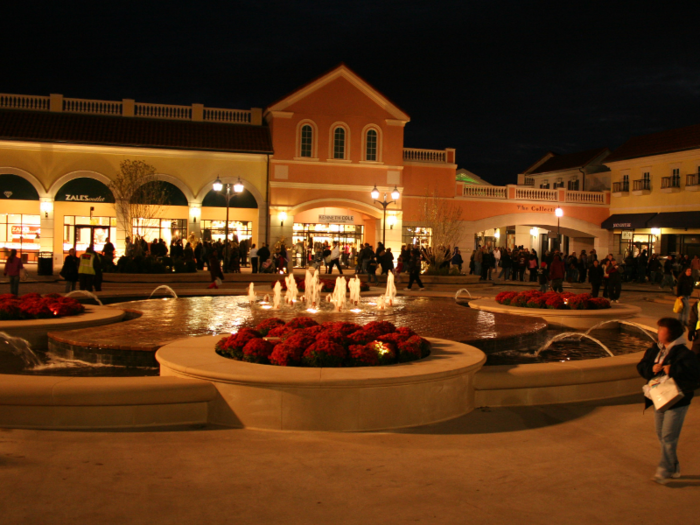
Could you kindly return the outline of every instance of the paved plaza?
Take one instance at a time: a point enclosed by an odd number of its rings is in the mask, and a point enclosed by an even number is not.
[[[3,524],[102,523],[228,523],[245,524],[282,523],[657,523],[660,517],[669,522],[695,523],[700,490],[700,407],[693,403],[684,426],[679,453],[684,477],[663,487],[651,481],[659,455],[651,411],[643,413],[641,395],[606,402],[538,407],[478,409],[463,417],[440,424],[395,432],[367,433],[281,432],[212,428],[141,432],[65,432],[0,429],[0,503]],[[622,294],[622,303],[640,306],[647,317],[670,315],[671,306],[647,300],[664,295],[648,286],[632,286]],[[106,283],[103,294],[152,291],[154,283]],[[62,283],[28,281],[20,291],[61,291]],[[488,297],[519,284],[498,284],[474,292]],[[457,289],[428,288],[425,294],[449,296]],[[222,294],[245,288],[242,281],[225,285]],[[172,286],[181,292],[203,286],[186,283]]]

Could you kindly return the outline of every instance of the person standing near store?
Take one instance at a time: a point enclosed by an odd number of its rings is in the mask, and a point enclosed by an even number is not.
[[[663,318],[658,321],[658,343],[652,345],[645,353],[637,368],[639,375],[648,381],[658,376],[667,376],[675,381],[684,396],[670,408],[662,412],[655,410],[655,430],[661,446],[661,459],[652,480],[662,485],[681,477],[680,466],[677,456],[677,447],[684,420],[693,397],[695,388],[700,380],[700,362],[695,354],[685,346],[684,326],[675,318]],[[652,401],[645,397],[645,409],[653,405]]]
[[[409,282],[408,286],[405,290],[411,290],[414,281],[418,284],[420,291],[424,290],[423,284],[420,278],[421,264],[421,260],[422,258],[419,249],[414,249],[411,254],[409,261]]]
[[[76,285],[79,277],[78,272],[79,260],[76,256],[75,248],[71,248],[64,261],[64,263],[59,275],[66,280],[65,294],[76,289]]]
[[[612,259],[607,269],[609,293],[610,302],[619,303],[619,298],[621,294],[622,276],[616,260]]]
[[[674,256],[668,256],[663,266],[664,275],[660,287],[661,291],[668,285],[672,290],[675,283],[675,279],[673,274]]]
[[[554,256],[554,257],[550,266],[548,276],[548,280],[551,281],[552,291],[562,293],[563,291],[563,283],[566,273],[566,265],[560,258],[558,254]]]
[[[21,273],[24,268],[21,258],[17,257],[17,249],[12,249],[5,264],[4,275],[9,277],[10,285],[10,293],[19,296],[19,284]]]
[[[94,266],[95,256],[92,246],[89,246],[79,259],[79,266],[78,270],[80,286],[80,290],[91,291],[92,293],[95,274],[95,270]]]
[[[270,251],[266,243],[263,243],[261,247],[257,253],[259,265],[259,271],[262,271],[262,267],[265,262],[267,262],[270,257]]]
[[[690,310],[690,297],[692,294],[695,287],[695,283],[692,276],[692,269],[688,266],[680,275],[677,283],[676,296],[682,300],[683,305],[683,309],[678,315],[678,319],[684,326],[688,326]]]
[[[337,241],[335,241],[331,250],[330,251],[330,255],[328,256],[330,260],[327,267],[327,274],[332,274],[333,266],[337,266],[340,275],[343,275],[342,269],[340,265],[340,249]]]
[[[103,273],[103,263],[102,259],[98,253],[93,249],[93,256],[94,254],[93,263],[93,267],[95,271],[95,274],[93,283],[95,291],[102,291]]]
[[[252,271],[252,273],[258,273],[258,249],[256,248],[256,244],[252,244],[250,252],[250,256]]]
[[[603,281],[604,270],[600,265],[599,261],[597,259],[593,261],[593,264],[588,271],[589,281],[591,285],[591,297],[598,298],[600,288]]]

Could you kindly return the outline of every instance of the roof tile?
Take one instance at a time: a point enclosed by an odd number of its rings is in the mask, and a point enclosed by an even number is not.
[[[643,157],[685,150],[700,148],[700,125],[695,125],[664,131],[657,133],[633,137],[613,152],[610,156],[605,159],[606,163],[627,159]]]

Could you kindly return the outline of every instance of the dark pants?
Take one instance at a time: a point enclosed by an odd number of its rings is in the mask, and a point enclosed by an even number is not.
[[[330,274],[332,273],[333,266],[336,265],[341,275],[343,274],[342,270],[340,266],[340,259],[333,259],[328,264],[327,269],[327,273]]]
[[[80,274],[79,276],[80,290],[83,290],[92,292],[93,290],[94,275],[88,274]]]
[[[93,282],[95,291],[102,291],[103,274],[95,274]]]
[[[518,273],[519,281],[521,281],[521,283],[524,279],[525,269],[525,267],[519,267],[518,269]]]
[[[411,289],[414,281],[418,284],[420,288],[424,287],[422,282],[420,278],[420,272],[421,271],[417,270],[415,271],[411,271],[409,277],[409,281],[408,288]]]
[[[597,298],[599,294],[600,286],[601,288],[601,283],[591,283],[592,288],[591,295],[592,297]]]
[[[579,282],[583,283],[586,279],[587,267],[583,266],[582,265],[579,269]]]
[[[252,273],[258,273],[258,257],[251,257],[251,261]]]
[[[19,294],[19,287],[20,277],[18,276],[9,276],[10,286],[10,293],[15,295],[18,296]]]
[[[621,284],[620,280],[616,280],[609,283],[610,290],[609,291],[610,300],[618,300],[620,296],[621,292]]]

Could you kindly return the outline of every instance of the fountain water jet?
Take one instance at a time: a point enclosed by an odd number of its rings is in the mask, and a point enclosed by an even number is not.
[[[357,306],[359,305],[361,289],[361,281],[357,275],[354,278],[349,280],[348,285],[349,292],[350,296],[349,299],[351,305]]]
[[[564,332],[556,335],[549,340],[535,352],[535,356],[539,356],[541,352],[549,348],[553,343],[563,339],[572,338],[578,338],[579,341],[583,338],[586,338],[596,343],[606,351],[610,355],[608,356],[614,357],[614,355],[608,348],[608,347],[599,340],[591,336],[584,333],[576,332]]]
[[[343,307],[345,306],[346,300],[346,282],[345,278],[341,276],[337,278],[333,294],[333,302],[335,306],[335,310],[338,312],[342,311]]]
[[[305,276],[305,299],[307,308],[315,308],[319,305],[320,297],[320,291],[322,287],[317,271],[313,269],[307,269]]]
[[[394,301],[397,294],[397,290],[394,281],[394,274],[392,270],[387,273],[387,285],[385,293],[385,301],[389,306],[393,306]]]
[[[618,320],[607,320],[597,324],[590,328],[585,332],[586,335],[590,334],[590,332],[606,324],[615,322],[635,327],[639,329],[646,335],[651,338],[654,343],[657,342],[652,335],[648,333],[646,329],[640,324],[628,321],[622,320],[616,319]]]
[[[281,300],[281,282],[277,281],[273,289],[273,309],[277,310],[279,307]]]
[[[79,295],[91,298],[92,299],[97,302],[100,306],[103,306],[103,304],[96,295],[90,292],[83,290],[75,290],[65,295],[65,297],[69,297],[75,295]]]
[[[149,299],[153,297],[153,296],[157,291],[162,289],[168,292],[173,298],[178,299],[178,297],[175,291],[170,287],[166,285],[160,285],[153,290],[149,297]]]
[[[4,348],[8,346],[11,353],[18,356],[22,359],[26,366],[30,366],[35,367],[41,365],[41,361],[33,351],[28,341],[18,337],[14,337],[4,332],[0,332],[0,339],[5,340],[5,346],[0,344],[0,348]]]
[[[285,296],[285,302],[288,304],[293,306],[297,300],[298,292],[296,281],[293,274],[288,275],[290,276],[285,277],[285,281],[287,288]]]
[[[254,284],[252,281],[249,285],[248,292],[248,299],[250,304],[254,304],[256,300],[256,294],[254,288]]]
[[[456,292],[454,297],[456,302],[459,300],[459,296],[464,292],[465,292],[470,296],[468,297],[472,298],[472,296],[468,289],[464,288],[462,288]]]

